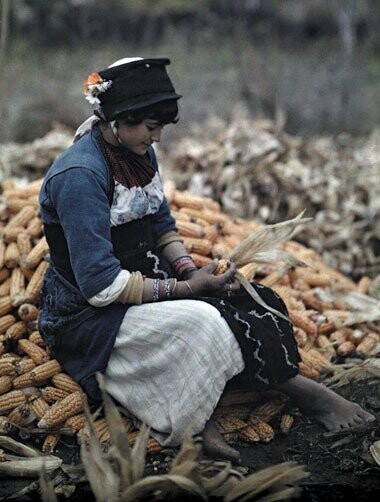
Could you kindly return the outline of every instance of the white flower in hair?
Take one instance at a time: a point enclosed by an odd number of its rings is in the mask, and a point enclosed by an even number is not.
[[[86,99],[92,104],[100,104],[100,99],[99,101],[98,95],[106,91],[112,84],[112,80],[103,80],[98,72],[94,72],[84,81],[83,86],[83,91]]]

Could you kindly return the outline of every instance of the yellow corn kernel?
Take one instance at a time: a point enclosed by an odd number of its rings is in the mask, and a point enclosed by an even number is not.
[[[12,385],[12,380],[11,376],[7,375],[2,375],[4,376],[0,376],[0,394],[4,394],[9,391],[11,390],[13,383]]]
[[[248,420],[248,426],[254,427],[253,428],[259,437],[260,441],[264,442],[268,442],[272,440],[274,437],[274,430],[269,424],[262,420],[252,417]]]
[[[6,330],[5,335],[6,340],[14,340],[14,341],[18,340],[22,337],[27,333],[27,327],[23,321],[18,321],[13,324]]]
[[[188,253],[193,252],[206,256],[211,252],[212,246],[211,242],[206,239],[201,239],[189,237],[183,237],[183,242]]]
[[[258,419],[265,422],[269,422],[281,411],[285,404],[284,399],[274,398],[259,405],[252,409],[250,413],[250,420]]]
[[[11,375],[16,375],[16,367],[15,365],[16,359],[15,359],[11,357],[4,357],[5,355],[0,358],[0,376],[8,375],[13,376]]]
[[[20,389],[30,387],[34,385],[34,382],[32,378],[31,371],[29,371],[25,373],[18,376],[13,379],[13,387],[16,389]]]
[[[207,265],[211,263],[212,261],[212,259],[208,257],[201,255],[197,253],[190,253],[191,258],[193,259],[194,263],[197,267],[202,267]]]
[[[40,347],[45,349],[46,347],[45,343],[40,333],[36,330],[37,331],[32,331],[29,336],[29,340],[34,343]]]
[[[61,400],[68,396],[69,394],[68,392],[58,388],[51,386],[47,386],[43,388],[42,389],[42,397],[49,403],[53,403]]]
[[[189,222],[185,221],[179,220],[175,223],[181,236],[184,237],[202,238],[205,236],[205,232],[204,227],[196,223]]]
[[[66,421],[66,419],[83,411],[85,399],[85,396],[82,392],[78,391],[70,394],[60,401],[53,404],[36,425],[40,428],[48,428],[50,429],[60,425]]]
[[[36,363],[29,357],[24,357],[20,360],[15,362],[16,370],[17,374],[20,375],[30,372],[36,367]]]
[[[261,441],[260,440],[260,438],[256,430],[253,426],[247,426],[247,427],[239,431],[239,437],[245,441],[252,443]]]
[[[57,360],[53,359],[38,366],[31,371],[33,381],[36,384],[40,383],[50,378],[56,374],[62,372],[62,369],[60,365]]]
[[[243,420],[239,418],[235,417],[231,418],[233,417],[218,416],[215,421],[217,427],[220,432],[223,433],[235,432],[246,427],[247,423]]]
[[[64,427],[69,427],[73,429],[78,432],[79,431],[85,426],[87,420],[84,414],[81,413],[68,418],[64,423]]]
[[[49,409],[49,405],[44,398],[40,396],[33,400],[32,400],[30,404],[32,412],[34,413],[37,419],[41,419],[47,411]]]
[[[229,261],[224,259],[220,259],[214,271],[213,272],[214,275],[220,275],[224,273],[228,270],[229,266]]]
[[[306,315],[299,311],[291,310],[289,312],[289,318],[294,325],[302,329],[310,336],[314,338],[317,336],[317,325]]]

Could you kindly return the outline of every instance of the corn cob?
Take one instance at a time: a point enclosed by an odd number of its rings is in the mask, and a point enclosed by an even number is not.
[[[0,340],[0,356],[4,354],[6,350],[5,344],[4,344],[3,340]],[[0,336],[4,336],[5,335],[0,335]]]
[[[323,312],[327,319],[335,324],[336,327],[340,327],[345,320],[349,317],[350,313],[349,311],[340,309],[325,309],[324,312]]]
[[[258,419],[268,423],[281,411],[285,404],[284,400],[280,399],[272,399],[252,409],[250,413],[249,420]]]
[[[205,229],[205,239],[206,239],[214,245],[218,238],[218,230],[216,226],[214,225],[207,225]]]
[[[11,218],[10,219],[6,227],[6,229],[7,229],[13,226],[14,227],[25,227],[30,220],[35,216],[36,216],[36,208],[31,205],[25,205],[16,215]]]
[[[37,238],[41,236],[43,232],[43,225],[41,220],[39,217],[35,217],[29,222],[26,228],[26,232],[33,238]]]
[[[264,442],[268,442],[272,440],[274,437],[274,431],[272,427],[267,423],[262,420],[258,419],[254,417],[250,417],[248,421],[248,426],[253,427],[253,428],[259,437],[260,441]]]
[[[357,285],[357,290],[359,293],[368,294],[368,292],[372,282],[372,280],[371,278],[367,276],[362,276]]]
[[[85,398],[83,393],[79,391],[70,394],[60,401],[54,403],[36,425],[40,428],[52,428],[61,424],[65,422],[66,419],[79,413],[83,411],[84,403]]]
[[[32,411],[29,403],[23,403],[15,408],[8,414],[7,418],[11,425],[17,425],[22,426],[27,425],[30,421],[34,419],[33,414],[31,418]]]
[[[211,263],[212,261],[212,259],[208,257],[201,255],[197,253],[190,253],[190,255],[194,262],[197,267],[202,267]]]
[[[4,265],[0,270],[0,283],[3,283],[6,279],[10,277],[10,272]],[[1,243],[1,238],[0,241]]]
[[[133,431],[135,428],[132,419],[128,417],[124,416],[122,416],[122,421],[124,428],[127,433]]]
[[[10,215],[17,215],[23,208],[28,207],[32,205],[36,210],[38,207],[38,201],[36,200],[33,201],[29,199],[26,199],[18,197],[13,196],[7,198],[7,208],[9,212]]]
[[[37,267],[27,286],[25,294],[26,296],[26,303],[35,303],[37,300],[42,286],[44,275],[46,270],[49,266],[49,263],[43,260]]]
[[[38,331],[38,320],[32,320],[34,321],[29,321],[25,323],[27,327],[28,331],[29,334],[34,333],[32,332]]]
[[[176,225],[181,236],[184,237],[202,238],[205,236],[205,232],[204,227],[196,223],[188,222],[180,220],[176,221]]]
[[[54,375],[53,375],[51,380],[54,385],[59,389],[61,389],[69,393],[72,393],[76,391],[80,391],[81,389],[80,385],[75,382],[68,374],[64,373],[58,373]]]
[[[17,306],[21,305],[24,301],[25,293],[25,277],[22,271],[18,266],[12,270],[11,276],[10,287],[10,295],[11,301],[13,306]]]
[[[8,314],[1,317],[0,318],[0,333],[5,333],[11,325],[12,326],[16,321],[16,319],[13,315],[9,314]]]
[[[294,336],[297,342],[298,347],[300,347],[302,348],[306,346],[308,342],[308,337],[305,331],[300,328],[295,327],[294,332]]]
[[[317,323],[318,333],[319,334],[325,335],[326,334],[328,335],[332,333],[336,328],[334,323],[329,321],[324,321],[320,323]]]
[[[150,437],[148,440],[147,445],[147,452],[151,454],[153,454],[157,453],[161,451],[161,446],[155,439]],[[137,439],[140,433],[140,431],[135,431],[127,434],[129,445],[133,446]]]
[[[232,235],[236,236],[239,238],[239,242],[240,241],[247,237],[250,233],[243,225],[236,223],[227,220],[221,224],[221,234],[225,236]]]
[[[0,359],[0,376],[8,375],[13,376],[11,375],[16,375],[16,371],[15,360],[12,358],[5,358],[3,355]]]
[[[321,312],[323,312],[324,309],[332,307],[329,304],[319,299],[317,294],[315,290],[311,289],[313,290],[306,291],[302,293],[301,297],[304,304],[307,308],[317,310]]]
[[[49,252],[49,247],[45,236],[44,235],[32,249],[26,257],[24,263],[25,267],[30,269],[34,269]]]
[[[179,207],[183,207],[197,209],[204,209],[204,202],[203,198],[192,194],[189,192],[176,190],[172,199],[174,203]]]
[[[294,423],[294,417],[288,414],[285,414],[281,416],[280,423],[280,430],[283,434],[287,434],[290,430]]]
[[[332,365],[328,359],[321,354],[318,350],[312,348],[307,351],[300,349],[299,350],[303,362],[312,366],[321,374],[326,374],[331,373],[332,369]]]
[[[18,347],[20,351],[28,355],[33,361],[37,365],[41,365],[46,362],[50,359],[46,351],[29,340],[27,339],[19,339],[18,342]]]
[[[51,386],[47,386],[43,388],[42,389],[42,397],[49,403],[53,403],[57,401],[59,401],[63,399],[69,395],[69,393],[61,389]]]
[[[21,375],[29,372],[35,368],[36,367],[36,363],[29,357],[26,356],[14,363],[16,367],[16,371],[18,375]]]
[[[359,356],[363,358],[368,357],[380,341],[380,337],[378,333],[373,332],[369,332],[359,344],[356,348],[356,352]]]
[[[180,212],[187,214],[192,217],[197,218],[203,219],[210,224],[223,224],[228,221],[228,217],[226,215],[205,209],[201,210],[187,207],[181,207]]]
[[[13,387],[16,389],[20,389],[30,387],[34,385],[34,382],[32,376],[31,371],[28,371],[18,376],[13,379]]]
[[[45,400],[44,398],[40,396],[33,400],[32,400],[30,404],[32,412],[34,413],[37,419],[41,419],[47,411],[49,409],[49,405]]]
[[[18,235],[24,231],[24,227],[20,226],[13,226],[9,227],[5,227],[3,230],[3,236],[4,242],[8,243],[13,242],[17,242]]]
[[[356,346],[357,346],[362,342],[365,337],[367,333],[364,330],[360,329],[354,329],[351,333],[347,335],[347,340],[351,341]]]
[[[64,427],[69,427],[73,429],[78,432],[85,426],[86,422],[86,418],[84,414],[78,414],[68,418],[64,423]]]
[[[239,433],[237,432],[231,432],[233,433],[229,433],[223,434],[223,439],[229,444],[233,444],[239,441]]]
[[[0,298],[0,320],[4,317],[9,318],[4,314],[8,314],[11,311],[13,307],[10,296],[7,296]],[[4,332],[7,328],[3,329],[3,327],[0,322],[0,332]],[[16,320],[13,315],[12,317],[14,318],[14,322]]]
[[[213,272],[214,275],[220,275],[224,273],[228,270],[229,266],[229,264],[228,260],[222,259],[220,259],[214,271]]]
[[[227,235],[223,237],[223,240],[229,247],[233,248],[237,246],[241,243],[242,238],[236,235]]]
[[[12,385],[12,380],[11,376],[7,375],[2,375],[4,376],[0,376],[0,394],[3,394],[11,390],[13,383]]]
[[[4,260],[5,265],[8,269],[12,269],[17,267],[19,263],[19,253],[18,248],[16,242],[10,242],[7,246],[5,251]]]
[[[50,455],[54,453],[55,451],[60,438],[60,434],[48,434],[45,438],[42,447],[42,452],[45,454]]]
[[[356,348],[354,344],[350,341],[346,341],[338,346],[336,350],[338,355],[342,357],[346,357],[351,354],[354,353]]]
[[[219,402],[218,405],[215,409],[214,414],[215,418],[220,417],[225,417],[235,419],[233,418],[238,418],[244,420],[248,418],[250,410],[250,406],[245,404],[229,406],[221,406]]]
[[[317,325],[312,321],[304,314],[294,310],[289,310],[289,318],[294,325],[302,329],[310,336],[314,338],[317,336]]]
[[[37,331],[32,331],[29,336],[29,340],[37,345],[42,348],[46,348],[45,343],[40,333],[36,330]]]
[[[19,306],[19,307],[17,312],[20,319],[25,322],[36,320],[38,317],[38,308],[34,305],[30,303],[24,303]]]
[[[18,340],[22,337],[27,333],[27,328],[24,322],[22,321],[18,321],[13,324],[6,330],[5,335],[6,340]]]
[[[31,371],[32,377],[35,384],[41,383],[50,378],[56,374],[62,372],[62,369],[60,365],[57,360],[53,359],[38,366]]]
[[[0,297],[9,296],[10,296],[10,277],[9,277],[1,284],[0,285]]]
[[[316,344],[320,351],[325,357],[331,361],[332,359],[336,357],[336,351],[333,344],[332,343],[326,335],[321,334],[317,336],[316,340]]]
[[[206,256],[211,252],[212,246],[211,242],[206,239],[202,239],[187,237],[183,237],[183,242],[187,251],[189,252],[193,252]]]
[[[2,183],[4,194],[8,197],[16,196],[22,198],[27,198],[34,195],[38,194],[42,185],[43,177],[38,179],[30,182],[24,186],[16,188],[12,179],[4,180]],[[3,184],[8,181],[8,184]]]
[[[258,268],[258,264],[253,262],[251,263],[249,263],[240,268],[239,271],[248,281],[252,281],[255,276],[256,272]]]
[[[300,363],[299,361],[299,374],[303,376],[311,379],[315,379],[319,377],[320,375],[318,371],[313,367],[309,365],[308,365],[301,361]]]
[[[241,419],[236,417],[233,418],[221,416],[218,416],[215,421],[216,425],[218,429],[221,433],[225,433],[234,432],[244,428],[247,426],[247,423]]]
[[[25,267],[25,260],[29,253],[31,252],[32,248],[32,244],[30,235],[25,231],[23,231],[18,234],[17,239],[17,243],[19,254],[19,261],[21,266]]]
[[[13,390],[0,396],[0,413],[3,413],[9,411],[26,402],[26,397],[24,393],[20,390]]]
[[[337,330],[330,334],[329,339],[335,348],[336,347],[347,341],[347,338],[349,334],[351,334],[352,330],[342,328]]]
[[[258,442],[260,441],[260,437],[257,432],[255,428],[252,426],[248,426],[238,432],[240,438],[246,441],[251,443]]]

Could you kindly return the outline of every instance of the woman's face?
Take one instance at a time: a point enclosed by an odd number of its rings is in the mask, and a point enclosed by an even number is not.
[[[133,152],[139,155],[145,155],[147,148],[155,142],[159,142],[161,138],[161,133],[164,126],[156,120],[150,119],[146,119],[138,125],[128,125],[124,120],[120,119],[117,121],[118,131],[118,135],[122,145],[126,147]]]

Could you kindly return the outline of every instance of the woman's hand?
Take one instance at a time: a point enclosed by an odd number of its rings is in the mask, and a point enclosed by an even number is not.
[[[195,296],[218,296],[224,293],[239,291],[240,284],[235,278],[236,266],[233,262],[226,272],[217,276],[213,274],[218,262],[214,262],[194,272],[188,282]]]

